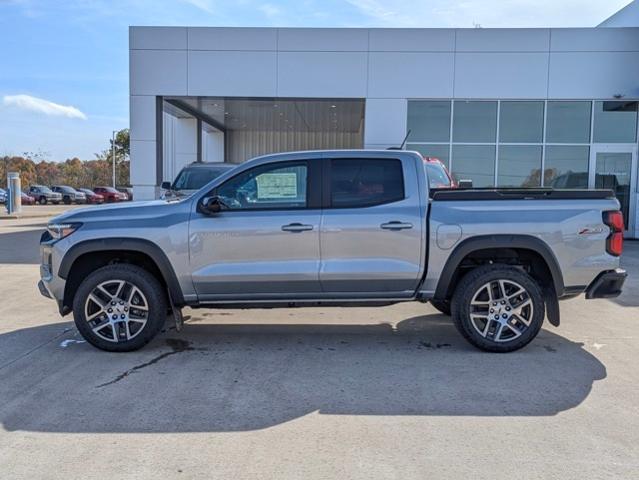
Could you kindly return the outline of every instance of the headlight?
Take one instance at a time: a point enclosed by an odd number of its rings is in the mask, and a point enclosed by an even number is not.
[[[54,224],[48,224],[47,230],[53,239],[61,239],[66,237],[71,234],[78,229],[82,225],[79,223],[58,223]]]

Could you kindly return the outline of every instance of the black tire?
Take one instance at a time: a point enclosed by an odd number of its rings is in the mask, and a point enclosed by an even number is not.
[[[70,197],[66,196],[63,199],[63,203],[66,205],[70,205],[72,203]]]
[[[450,302],[446,301],[444,301],[430,300],[431,305],[437,310],[443,314],[447,316],[451,316],[451,307]]]
[[[125,352],[138,350],[154,338],[164,325],[167,315],[167,300],[165,291],[159,281],[147,271],[140,267],[128,264],[115,264],[103,267],[90,274],[81,284],[76,293],[73,303],[73,310],[75,325],[85,340],[99,349],[112,352]],[[97,287],[105,282],[121,280],[139,289],[145,298],[148,310],[146,317],[146,323],[134,333],[130,339],[120,339],[116,342],[105,339],[93,330],[94,326],[89,324],[86,318],[85,305],[89,296]],[[110,327],[106,323],[101,332],[108,333]],[[115,333],[116,327],[111,331]],[[107,307],[113,304],[108,303]],[[136,307],[132,306],[131,310]]]
[[[46,197],[42,196],[41,196],[38,201],[40,204],[41,205],[45,205],[47,204],[47,200]]]
[[[542,326],[545,316],[545,306],[541,290],[536,281],[520,268],[498,264],[478,267],[464,276],[456,287],[451,303],[453,320],[457,329],[471,344],[484,351],[504,353],[519,350],[535,338]],[[499,280],[504,280],[511,294],[517,291],[513,285],[518,284],[525,292],[521,295],[504,301],[505,305],[500,301],[487,303],[486,307],[470,306],[476,294],[478,302],[488,300],[488,289],[490,289],[494,298],[498,296]],[[521,317],[512,316],[505,320],[500,316],[505,315],[509,316],[517,304],[528,303],[522,299],[530,299],[529,307],[525,307]],[[487,321],[483,323],[476,316],[474,323],[470,315],[471,309],[486,308]],[[487,334],[483,335],[476,326],[478,322]],[[487,315],[492,311],[498,314],[499,320],[495,320],[494,314]],[[527,319],[528,326],[520,319]],[[514,331],[520,331],[519,336]],[[509,326],[512,321],[513,329]]]

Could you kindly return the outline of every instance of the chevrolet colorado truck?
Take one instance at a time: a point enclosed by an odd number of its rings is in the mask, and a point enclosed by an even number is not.
[[[460,333],[476,347],[496,353],[520,349],[534,339],[546,318],[552,325],[559,325],[559,300],[584,293],[587,299],[619,296],[627,273],[618,267],[623,246],[623,218],[613,193],[605,190],[501,189],[430,189],[424,162],[420,154],[409,151],[340,150],[276,154],[255,158],[218,177],[190,196],[174,201],[163,200],[73,210],[53,219],[41,239],[41,294],[56,300],[61,316],[72,312],[78,330],[89,343],[107,351],[130,351],[142,347],[158,333],[171,313],[179,324],[182,308],[387,305],[407,301],[429,302],[452,319]]]

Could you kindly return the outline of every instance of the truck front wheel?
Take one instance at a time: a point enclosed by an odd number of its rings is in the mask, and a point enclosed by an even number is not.
[[[153,339],[163,326],[167,316],[167,301],[164,290],[158,280],[147,271],[140,267],[128,264],[114,264],[100,268],[88,276],[81,284],[76,293],[73,304],[73,311],[75,324],[84,339],[96,347],[108,351],[120,352],[137,350]]]
[[[465,275],[456,287],[451,304],[453,321],[459,332],[473,345],[483,350],[493,352],[510,352],[522,348],[535,338],[541,328],[545,314],[545,306],[541,290],[535,280],[521,269],[506,265],[485,265],[477,268]]]

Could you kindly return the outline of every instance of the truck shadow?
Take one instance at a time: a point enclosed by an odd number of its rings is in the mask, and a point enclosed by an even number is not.
[[[62,432],[178,432],[247,431],[271,427],[309,415],[460,416],[549,416],[578,406],[589,394],[595,381],[607,377],[604,365],[580,344],[545,330],[526,349],[510,354],[489,354],[473,349],[457,334],[449,320],[438,314],[405,319],[396,325],[234,324],[188,323],[180,334],[168,329],[142,351],[126,354],[108,354],[79,341],[73,330],[55,338],[24,358],[0,363],[0,424],[7,430]],[[46,329],[47,339],[71,324],[67,323],[39,327],[0,335],[0,349],[23,336],[35,336],[33,330]],[[224,321],[223,311],[193,320]]]

